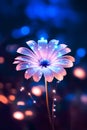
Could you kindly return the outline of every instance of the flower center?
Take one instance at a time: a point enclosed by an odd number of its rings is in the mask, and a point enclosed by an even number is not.
[[[49,66],[50,64],[51,63],[47,60],[41,60],[40,62],[40,66],[45,67]]]

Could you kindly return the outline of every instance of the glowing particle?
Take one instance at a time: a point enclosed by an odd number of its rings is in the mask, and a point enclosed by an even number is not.
[[[54,118],[56,118],[56,115],[54,115]]]
[[[55,98],[52,100],[57,101],[57,99]]]
[[[55,103],[53,106],[56,107]]]
[[[34,99],[33,103],[35,104],[36,102]]]
[[[56,90],[54,89],[51,91],[54,93],[56,93]]]
[[[28,95],[31,96],[31,94],[32,93],[28,92]]]
[[[56,110],[57,109],[53,109],[54,113]]]
[[[25,90],[24,86],[23,88],[22,86],[20,89],[21,92]]]

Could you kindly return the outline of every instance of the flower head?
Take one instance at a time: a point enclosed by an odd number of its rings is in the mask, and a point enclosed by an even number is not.
[[[75,60],[72,56],[68,55],[64,55],[71,52],[71,49],[66,46],[68,45],[63,44],[59,44],[59,41],[54,39],[48,42],[47,41],[47,40],[42,39],[37,41],[39,42],[37,44],[35,41],[31,40],[27,42],[26,42],[29,47],[29,49],[24,47],[20,47],[17,51],[19,53],[23,55],[15,58],[14,64],[19,64],[16,67],[16,69],[17,71],[26,69],[24,77],[25,76],[26,79],[33,77],[34,81],[38,82],[41,78],[43,74],[46,80],[46,81],[50,82],[52,81],[54,77],[58,80],[61,81],[66,74],[66,70],[63,68],[68,68],[73,66],[73,63]]]

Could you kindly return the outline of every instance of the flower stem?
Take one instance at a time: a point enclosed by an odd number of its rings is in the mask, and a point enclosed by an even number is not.
[[[52,121],[50,110],[49,105],[48,93],[47,82],[45,78],[45,83],[46,95],[46,103],[48,114],[50,123],[52,126],[52,130],[54,130],[54,125]]]

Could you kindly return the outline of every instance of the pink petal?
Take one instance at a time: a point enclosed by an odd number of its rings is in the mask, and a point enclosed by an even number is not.
[[[31,64],[26,62],[23,62],[19,63],[16,67],[16,69],[17,71],[27,69],[31,67]]]
[[[20,47],[17,51],[19,53],[24,55],[29,56],[33,58],[36,56],[31,50],[28,49],[24,47]],[[36,58],[37,58],[38,57],[36,57]]]
[[[53,72],[54,74],[54,76],[57,80],[62,81],[63,80],[63,76],[60,74],[55,73],[57,72]]]
[[[53,40],[49,41],[48,46],[48,58],[50,58],[50,57],[53,53],[54,51],[58,49],[58,46],[59,40],[51,39]]]
[[[65,69],[61,66],[52,66],[52,64],[49,68],[54,72],[58,74],[60,74],[64,76],[67,74]]]
[[[20,61],[14,61],[13,64],[17,64],[21,62]]]
[[[64,49],[59,51],[58,53],[58,57],[60,57],[72,51],[71,50],[70,48],[66,48]]]
[[[35,41],[31,40],[30,40],[26,42],[27,44],[31,49],[37,56],[39,59],[40,55],[40,54],[38,50],[38,45]]]
[[[37,82],[41,79],[42,75],[42,73],[39,69],[33,76],[33,80],[36,82]]]
[[[24,77],[27,79],[31,78],[31,76],[32,76],[39,70],[36,68],[28,68],[30,69],[26,70]]]
[[[24,61],[29,61],[29,57],[25,56],[19,56],[15,58],[15,60]]]
[[[75,58],[71,56],[67,55],[62,57],[72,61],[73,62],[75,62]]]
[[[63,76],[67,75],[66,74],[66,71],[62,68],[64,67],[56,66],[50,66],[49,68],[51,69],[53,74],[56,79],[61,81],[62,79],[63,81]]]
[[[54,62],[53,65],[58,66],[56,65],[60,66],[63,66],[64,68],[68,68],[73,66],[73,62],[67,59],[63,58],[56,60],[55,64]]]
[[[43,70],[44,76],[46,80],[46,81],[51,82],[52,82],[53,78],[54,78],[53,75],[52,71],[48,68],[44,68]]]
[[[14,59],[16,60],[28,62],[32,62],[31,61],[35,63],[36,62],[37,64],[38,61],[35,57],[33,58],[26,56],[19,56]]]
[[[64,49],[59,51],[55,51],[51,57],[49,58],[54,60],[53,61],[53,62],[58,58],[72,51],[71,50],[70,48],[64,48]]]
[[[48,51],[48,47],[47,40],[38,40],[38,50],[40,54],[40,55],[42,58],[46,58],[47,56]]]

